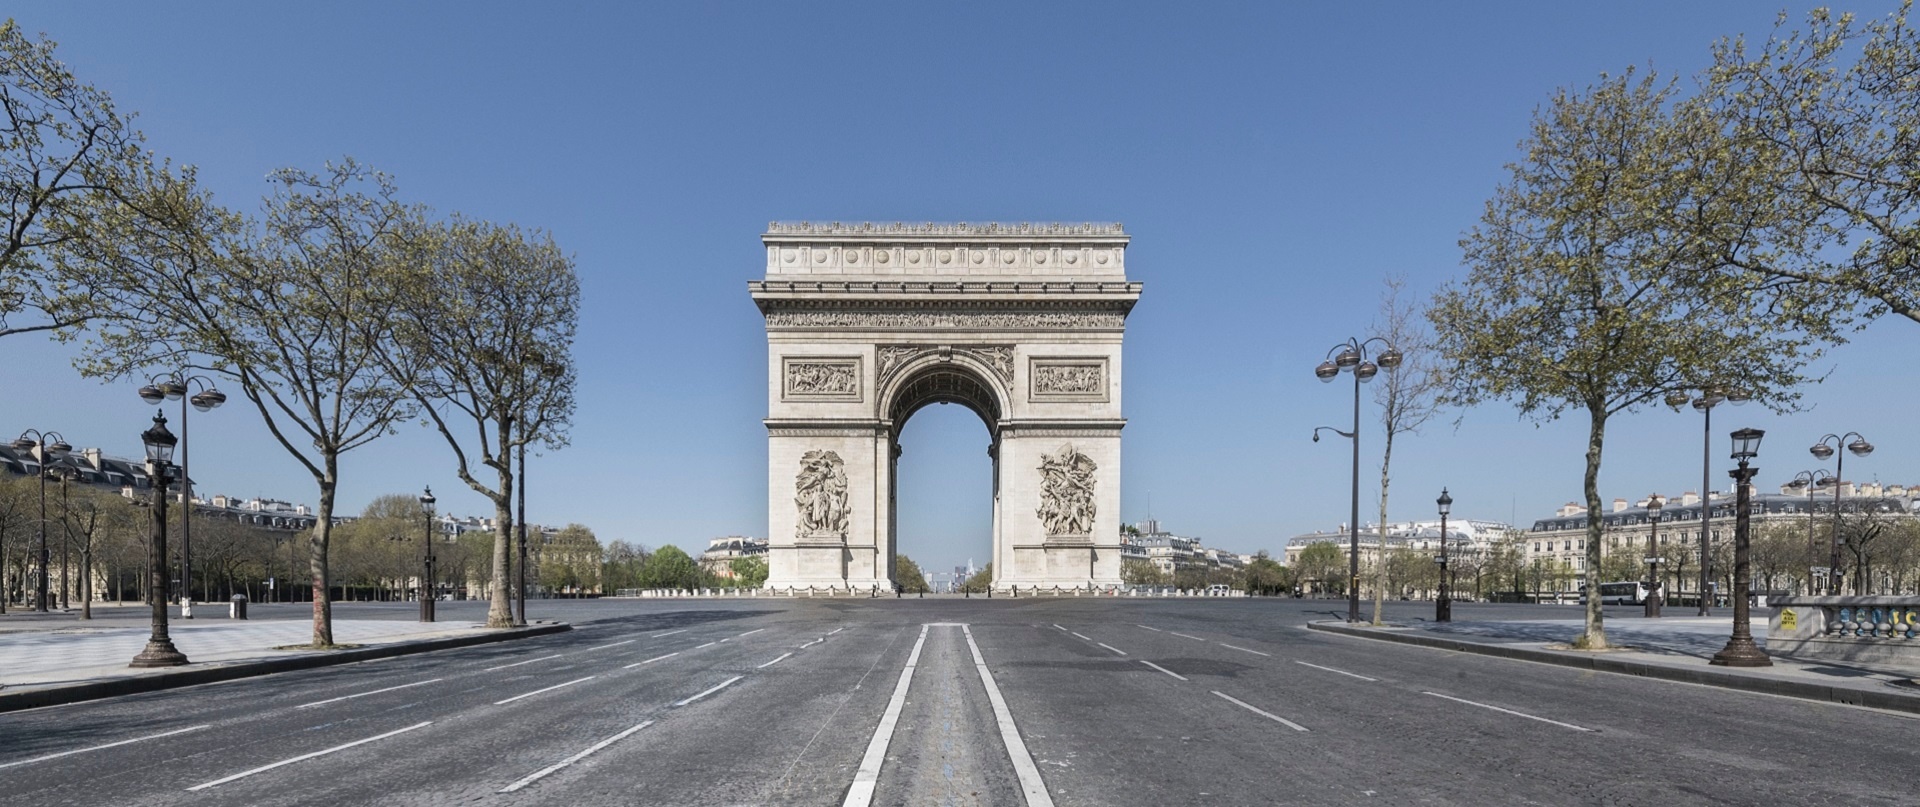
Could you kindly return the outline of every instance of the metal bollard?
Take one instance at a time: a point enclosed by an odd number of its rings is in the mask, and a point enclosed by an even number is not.
[[[247,611],[249,599],[244,595],[237,593],[231,597],[230,606],[230,618],[243,620],[248,618]]]

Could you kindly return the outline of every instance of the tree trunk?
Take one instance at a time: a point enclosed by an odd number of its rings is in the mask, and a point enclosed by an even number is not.
[[[1585,552],[1587,589],[1585,608],[1585,631],[1573,642],[1576,647],[1589,650],[1604,650],[1609,648],[1604,632],[1600,590],[1601,545],[1603,528],[1603,515],[1597,483],[1601,463],[1607,412],[1596,406],[1590,408],[1590,432],[1584,479],[1584,490],[1588,511]]]
[[[510,470],[500,469],[497,495],[489,495],[495,504],[496,524],[494,539],[493,575],[487,624],[491,628],[509,628],[515,626],[509,598],[510,585],[508,560],[512,550],[511,537],[513,525],[513,516],[511,505],[514,479]]]
[[[80,552],[81,566],[80,592],[82,601],[80,619],[85,620],[92,620],[91,607],[91,602],[93,598],[93,576],[91,540],[89,546]]]
[[[331,453],[324,455],[325,475],[320,481],[320,492],[315,524],[310,539],[309,567],[312,596],[312,646],[317,647],[329,647],[333,645],[331,602],[329,580],[328,556],[332,516],[335,504],[337,469],[337,457]]]
[[[1374,596],[1372,624],[1378,626],[1382,624],[1382,616],[1384,596],[1384,588],[1381,584],[1381,575],[1386,564],[1386,539],[1388,511],[1388,494],[1390,482],[1389,474],[1394,429],[1385,428],[1383,456],[1380,479],[1379,519],[1377,523],[1376,572],[1374,576]]]

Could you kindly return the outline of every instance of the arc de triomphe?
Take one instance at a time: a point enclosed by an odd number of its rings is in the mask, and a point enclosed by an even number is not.
[[[766,277],[749,283],[753,299],[765,317],[768,345],[770,587],[891,588],[897,537],[895,494],[900,429],[917,410],[932,403],[958,403],[978,414],[989,432],[994,484],[992,558],[995,588],[1119,585],[1122,342],[1126,319],[1142,289],[1124,276],[1128,236],[1119,224],[854,224],[774,223],[765,234]]]

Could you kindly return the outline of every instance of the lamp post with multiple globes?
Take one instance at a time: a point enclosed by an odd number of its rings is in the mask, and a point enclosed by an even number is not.
[[[1314,373],[1321,381],[1330,383],[1342,372],[1351,372],[1354,378],[1353,423],[1351,433],[1327,426],[1316,427],[1312,440],[1319,441],[1319,432],[1326,429],[1349,439],[1353,448],[1351,501],[1349,528],[1350,542],[1348,592],[1349,608],[1348,622],[1360,622],[1360,611],[1358,586],[1359,570],[1359,548],[1358,529],[1360,446],[1358,438],[1360,422],[1360,385],[1369,381],[1382,369],[1392,371],[1400,365],[1403,357],[1399,350],[1384,339],[1375,337],[1364,340],[1350,338],[1329,350],[1326,360],[1316,366]],[[1368,348],[1376,342],[1382,347],[1376,358],[1369,358]]]
[[[149,384],[139,388],[138,395],[147,403],[157,405],[166,400],[181,400],[181,432],[179,438],[181,459],[178,478],[182,487],[181,574],[181,618],[192,619],[191,569],[191,540],[192,486],[188,437],[188,403],[201,412],[208,412],[222,405],[228,399],[205,376],[172,374],[163,374],[152,378]],[[202,390],[189,396],[191,385],[198,385]]]

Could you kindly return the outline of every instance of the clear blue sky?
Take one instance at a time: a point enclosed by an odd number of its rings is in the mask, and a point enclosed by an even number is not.
[[[1461,274],[1457,242],[1513,158],[1531,112],[1555,90],[1633,65],[1692,74],[1717,36],[1766,32],[1780,6],[1759,3],[906,4],[580,3],[167,4],[28,2],[11,7],[25,28],[53,35],[71,68],[133,111],[159,153],[193,165],[225,204],[252,208],[271,169],[351,156],[396,175],[406,198],[445,210],[550,229],[577,258],[586,297],[578,350],[581,401],[571,449],[534,461],[529,500],[534,521],[586,523],[602,538],[699,548],[714,535],[765,535],[764,333],[745,286],[764,266],[758,235],[769,220],[1120,220],[1134,236],[1129,271],[1147,287],[1127,334],[1124,518],[1159,517],[1167,528],[1234,550],[1278,549],[1289,536],[1346,520],[1349,460],[1344,441],[1309,443],[1310,428],[1347,419],[1351,392],[1310,374],[1329,346],[1368,327],[1384,276],[1402,272],[1421,293]],[[1392,518],[1427,518],[1444,484],[1462,516],[1527,522],[1580,495],[1584,423],[1534,425],[1495,405],[1446,416],[1396,450]],[[1758,464],[1768,486],[1814,464],[1804,448],[1825,431],[1862,430],[1880,451],[1849,466],[1849,477],[1914,483],[1918,427],[1904,414],[1917,389],[1903,362],[1920,326],[1886,321],[1829,357],[1827,382],[1807,391],[1811,412],[1783,418],[1750,408],[1718,410],[1713,454],[1724,457],[1726,431],[1749,424],[1770,430]],[[987,432],[958,407],[931,407],[906,427],[901,548],[931,570],[989,556]],[[67,347],[16,336],[0,342],[7,379],[0,429],[58,429],[74,443],[132,455],[149,413],[128,383],[106,387],[77,377]],[[239,399],[193,422],[201,491],[314,502],[313,485]],[[1601,495],[1627,497],[1699,487],[1701,419],[1657,410],[1615,421]],[[341,504],[354,512],[376,495],[433,485],[446,510],[483,515],[488,505],[457,482],[438,436],[414,425],[346,459]],[[1378,429],[1369,423],[1365,449],[1377,464]],[[1378,468],[1362,470],[1370,501]],[[1856,7],[1883,15],[1890,1]]]

